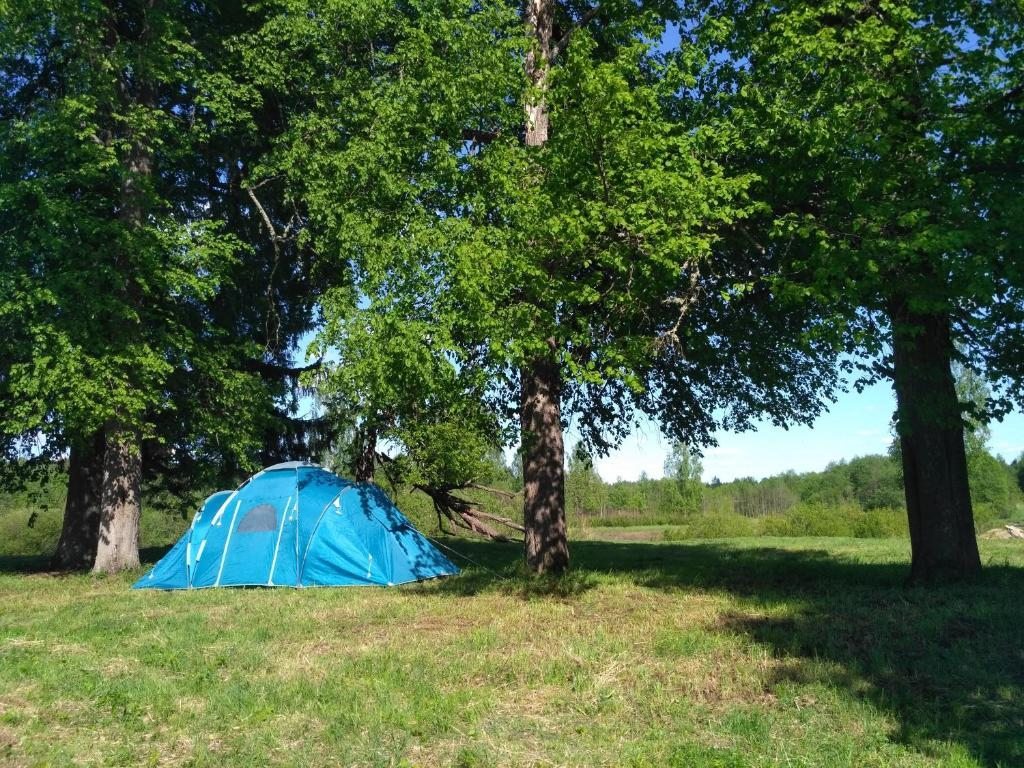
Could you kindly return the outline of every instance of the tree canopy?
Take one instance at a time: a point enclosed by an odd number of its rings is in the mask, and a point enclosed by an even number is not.
[[[312,308],[308,279],[295,271],[297,246],[263,230],[271,216],[288,217],[268,204],[271,215],[244,191],[245,168],[259,152],[274,118],[251,108],[244,122],[219,104],[236,62],[221,49],[225,33],[250,21],[239,5],[56,3],[14,3],[0,13],[0,89],[6,97],[0,111],[0,327],[7,341],[0,374],[0,432],[13,455],[53,457],[72,449],[72,465],[102,476],[102,482],[78,484],[81,493],[104,493],[108,544],[125,521],[124,552],[105,568],[136,562],[138,484],[143,470],[196,481],[197,473],[254,467],[287,401],[289,386],[281,370],[298,335],[310,325]]]
[[[740,138],[735,160],[758,177],[749,194],[765,204],[748,224],[756,244],[777,256],[777,291],[813,294],[836,310],[834,318],[863,375],[859,384],[885,377],[894,383],[917,577],[974,573],[979,566],[971,519],[962,431],[963,404],[955,392],[950,365],[955,361],[993,382],[983,410],[995,417],[1021,402],[1021,331],[1024,309],[1020,246],[1022,155],[1022,72],[1024,48],[1019,6],[1013,3],[919,2],[838,2],[814,5],[799,3],[719,2],[696,4],[691,35],[714,51],[703,81],[705,99],[716,120]]]
[[[830,382],[832,348],[814,338],[811,323],[793,301],[787,314],[757,274],[756,256],[730,254],[731,264],[713,257],[722,230],[755,208],[745,193],[752,177],[732,172],[718,161],[730,138],[702,123],[689,89],[701,61],[694,50],[663,53],[650,43],[674,9],[557,9],[563,43],[551,46],[542,96],[523,67],[537,41],[511,4],[422,1],[401,7],[362,1],[337,4],[285,2],[250,47],[279,51],[261,77],[298,79],[315,102],[295,118],[266,174],[284,174],[310,210],[310,235],[340,284],[325,294],[322,350],[336,348],[339,362],[320,384],[324,392],[358,406],[359,419],[377,435],[415,451],[426,423],[454,421],[498,444],[522,440],[524,451],[551,438],[559,445],[540,462],[555,479],[562,462],[560,421],[572,419],[587,448],[602,453],[618,443],[639,413],[655,417],[669,435],[697,444],[710,442],[716,426],[742,427],[765,412],[779,421],[812,419]],[[561,406],[533,423],[522,409],[530,391]],[[545,108],[545,141],[531,145],[527,115],[540,98]],[[754,341],[749,332],[752,322],[772,331]],[[554,422],[558,437],[544,438],[544,422]]]

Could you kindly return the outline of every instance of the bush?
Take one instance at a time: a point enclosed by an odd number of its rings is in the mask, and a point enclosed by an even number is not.
[[[975,528],[977,532],[984,532],[999,526],[1010,519],[1013,515],[1008,515],[1005,510],[991,503],[983,502],[973,504]]]
[[[766,518],[763,522],[763,530],[766,535],[799,537],[809,536],[853,537],[854,533],[856,518],[865,514],[857,508],[846,505],[834,507],[811,503],[801,503],[785,514]]]
[[[758,534],[759,526],[756,520],[733,513],[717,513],[695,517],[684,526],[666,529],[664,538],[668,540],[725,538],[754,536]]]
[[[0,510],[0,556],[30,556],[50,554],[55,550],[62,524],[62,509],[35,509],[27,508]]]
[[[905,510],[894,508],[881,508],[870,510],[863,513],[854,522],[854,536],[858,538],[884,538],[905,537],[909,536],[908,519]]]

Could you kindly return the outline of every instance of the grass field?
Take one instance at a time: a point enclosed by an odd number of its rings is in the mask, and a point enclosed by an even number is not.
[[[486,567],[470,566],[456,579],[392,589],[219,590],[184,593],[127,592],[132,576],[104,579],[36,574],[33,559],[0,559],[0,765],[400,766],[1023,766],[1024,749],[1024,548],[1012,542],[982,542],[986,573],[975,585],[929,591],[903,588],[907,544],[901,540],[750,539],[690,543],[577,541],[574,571],[559,583],[522,576],[515,546],[447,541]]]

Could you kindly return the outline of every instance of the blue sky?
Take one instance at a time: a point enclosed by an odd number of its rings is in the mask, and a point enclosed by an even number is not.
[[[757,431],[744,433],[718,433],[718,447],[706,449],[703,461],[703,480],[709,481],[716,476],[723,481],[749,476],[759,479],[792,469],[800,472],[821,470],[830,462],[862,455],[884,453],[892,439],[889,426],[895,405],[890,384],[880,383],[860,393],[852,391],[844,395],[811,427],[794,427],[786,430],[763,423]],[[632,433],[617,451],[595,462],[596,469],[606,481],[637,479],[643,471],[650,477],[661,477],[668,446],[655,424],[647,424]],[[1011,461],[1024,451],[1024,415],[1015,411],[1001,423],[991,423],[990,450]]]

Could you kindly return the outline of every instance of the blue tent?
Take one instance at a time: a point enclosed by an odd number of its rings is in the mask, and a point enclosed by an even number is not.
[[[356,585],[392,585],[459,573],[457,568],[423,536],[375,485],[349,482],[315,465],[289,461],[258,472],[235,491],[220,491],[207,499],[182,538],[133,588],[178,589],[247,585],[302,587]]]

